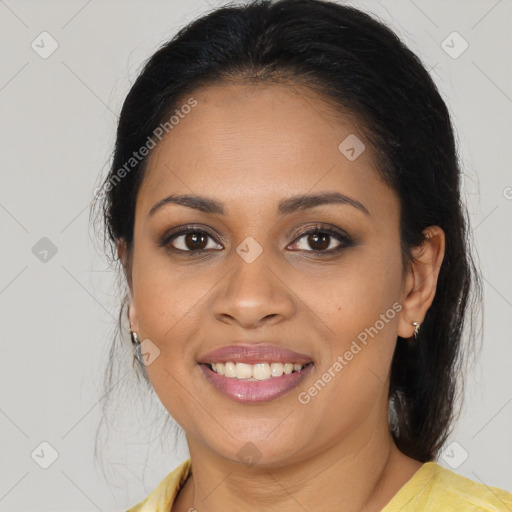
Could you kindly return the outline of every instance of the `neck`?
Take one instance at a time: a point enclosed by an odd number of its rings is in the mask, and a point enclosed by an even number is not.
[[[387,428],[375,428],[375,424],[360,424],[341,442],[333,443],[309,457],[290,464],[261,468],[257,466],[247,467],[237,462],[222,458],[213,452],[205,449],[204,445],[187,436],[192,464],[192,474],[176,500],[173,511],[197,509],[202,512],[218,512],[227,510],[261,511],[262,507],[269,511],[290,512],[302,509],[314,512],[337,510],[348,512],[367,512],[380,511],[392,498],[404,483],[421,467],[421,463],[404,455],[397,449]]]

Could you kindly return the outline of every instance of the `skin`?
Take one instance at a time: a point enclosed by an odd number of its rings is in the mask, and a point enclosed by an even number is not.
[[[129,256],[121,239],[117,246],[130,286],[130,320],[141,341],[149,338],[160,350],[160,355],[145,369],[162,404],[185,431],[194,470],[179,494],[172,511],[262,510],[355,511],[377,511],[383,507],[423,464],[402,454],[392,441],[387,422],[387,397],[390,367],[397,336],[412,337],[414,320],[422,322],[434,298],[439,269],[444,255],[445,233],[437,226],[428,227],[426,243],[411,250],[418,261],[403,269],[400,250],[398,196],[379,177],[372,148],[350,117],[338,115],[313,91],[291,86],[226,84],[198,89],[193,95],[199,103],[154,149],[136,203],[133,253]],[[310,356],[316,366],[299,388],[273,401],[261,404],[240,404],[220,394],[207,381],[197,363],[198,356],[242,338],[256,344],[264,339]],[[298,393],[311,387],[350,346],[357,335],[372,325],[396,302],[403,307],[306,406],[298,402]],[[160,237],[171,228],[190,223],[208,228],[219,237],[208,242],[210,250],[200,255],[175,254],[158,245]],[[285,215],[277,214],[277,203],[294,195],[336,191],[362,202],[370,216],[348,204],[327,204]],[[325,255],[301,233],[319,222],[346,231],[356,242],[334,255]],[[212,198],[224,205],[224,215],[207,213],[171,203],[148,215],[153,205],[170,194],[195,194]],[[352,133],[366,144],[366,150],[353,162],[340,153],[337,145]],[[256,260],[249,264],[235,252],[240,243],[250,235],[264,250]],[[261,459],[252,467],[243,465],[236,454],[249,442],[256,446]],[[329,248],[345,243],[332,237]],[[182,235],[173,245],[184,248]]]

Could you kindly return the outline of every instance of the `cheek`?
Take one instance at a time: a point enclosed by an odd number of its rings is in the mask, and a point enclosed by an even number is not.
[[[399,252],[395,249],[380,247],[373,243],[371,248],[368,246],[356,248],[352,253],[341,260],[339,265],[333,266],[327,271],[318,272],[314,275],[302,273],[295,278],[294,291],[321,320],[326,333],[340,340],[342,344],[348,339],[354,338],[361,332],[377,323],[377,330],[388,330],[389,326],[396,323],[401,289],[401,262]],[[384,314],[385,327],[379,321]]]
[[[205,319],[205,291],[211,288],[207,275],[199,275],[197,270],[176,268],[159,255],[141,250],[138,259],[134,259],[133,276],[134,303],[140,330],[141,340],[148,339],[157,346],[158,356],[151,365],[147,366],[146,370],[154,388],[164,404],[169,405],[166,400],[179,401],[182,393],[176,393],[180,386],[187,387],[192,373],[197,371],[195,351],[202,335],[201,324]]]
[[[314,314],[310,315],[312,319],[319,319],[317,332],[322,334],[321,342],[324,347],[320,363],[321,371],[331,370],[339,378],[333,378],[333,400],[341,400],[346,404],[357,397],[361,408],[364,394],[369,406],[387,380],[397,337],[397,328],[401,305],[398,301],[401,289],[401,262],[399,249],[393,243],[372,243],[372,247],[366,246],[354,252],[328,274],[317,275],[314,280],[315,286],[311,286],[312,279],[304,277],[296,282],[302,284],[295,290]]]
[[[194,316],[194,307],[205,293],[206,282],[198,274],[198,269],[173,266],[160,250],[149,247],[149,243],[141,242],[139,252],[133,263],[133,278],[134,300],[139,322],[146,335],[152,334],[156,339],[164,341],[168,335],[180,325],[186,324],[187,315]]]
[[[144,339],[149,339],[155,345],[158,356],[145,368],[154,391],[163,405],[175,421],[188,431],[194,431],[198,419],[192,420],[197,413],[191,411],[190,397],[196,396],[191,381],[201,377],[197,373],[199,369],[195,363],[194,344],[190,341],[197,340],[200,335],[201,300],[209,286],[203,282],[202,287],[198,280],[183,274],[180,270],[174,268],[160,256],[140,250],[138,259],[134,259],[133,274],[134,303],[141,333]]]
[[[395,279],[400,276],[390,265],[373,260],[371,265],[362,257],[357,263],[325,280],[324,292],[315,287],[310,293],[307,304],[321,320],[322,332],[326,333],[319,341],[323,346],[317,374],[309,405],[305,406],[306,413],[313,417],[329,418],[322,426],[322,435],[338,435],[340,429],[349,431],[375,411],[383,411],[387,406],[388,380],[391,363],[396,343],[398,317],[401,306],[397,301],[399,287]],[[320,435],[318,431],[313,431],[312,436]],[[332,413],[340,410],[340,414]]]

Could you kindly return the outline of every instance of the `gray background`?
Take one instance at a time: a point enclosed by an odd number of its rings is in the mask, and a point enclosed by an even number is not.
[[[113,145],[117,112],[143,61],[182,25],[222,2],[207,1],[28,1],[0,0],[0,35],[2,47],[0,74],[0,105],[2,121],[0,211],[2,254],[0,297],[2,355],[0,373],[0,511],[120,511],[144,498],[188,454],[183,439],[163,441],[153,419],[166,411],[155,401],[149,414],[148,395],[130,386],[130,359],[126,360],[116,391],[130,399],[115,414],[125,421],[113,429],[101,453],[107,478],[93,458],[94,440],[103,398],[101,378],[113,332],[118,304],[115,275],[94,243],[88,215],[89,204],[100,173],[105,172]],[[474,480],[512,491],[512,338],[511,211],[512,207],[511,144],[512,97],[510,0],[446,1],[395,0],[384,3],[373,1],[352,2],[387,21],[428,66],[449,105],[455,123],[465,175],[464,186],[471,217],[472,230],[484,276],[484,342],[481,356],[467,380],[467,404],[439,462]],[[51,50],[52,41],[40,33],[47,30],[59,48],[45,59],[30,46],[34,40],[39,52]],[[465,42],[452,34],[456,30],[470,46],[459,56]],[[59,455],[46,470],[40,466],[52,462],[52,449]],[[45,236],[58,251],[52,252]]]

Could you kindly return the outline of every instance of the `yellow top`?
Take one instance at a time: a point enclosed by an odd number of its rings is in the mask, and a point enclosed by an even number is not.
[[[508,512],[512,511],[512,494],[504,490],[473,481],[443,467],[434,461],[430,461],[423,464],[403,486],[381,512]],[[192,461],[188,459],[165,477],[152,493],[143,501],[131,508],[126,512],[169,512],[179,490],[189,475]]]

